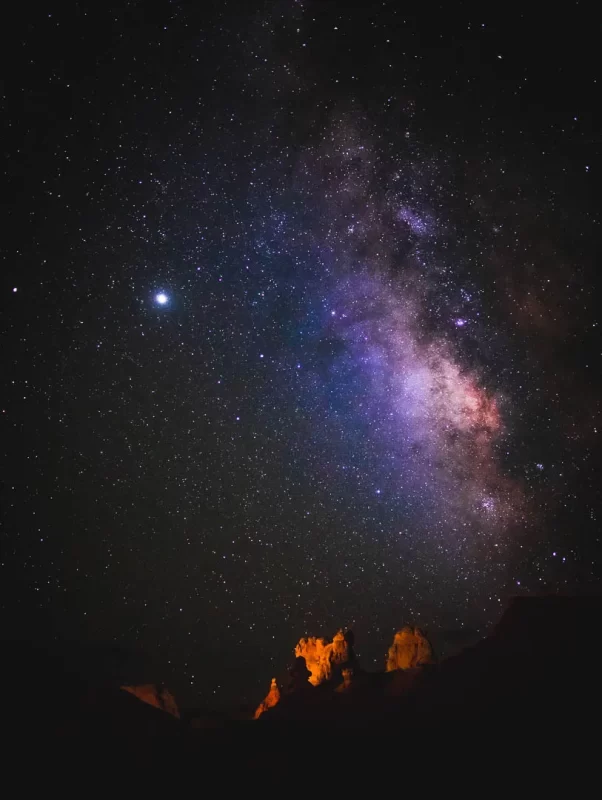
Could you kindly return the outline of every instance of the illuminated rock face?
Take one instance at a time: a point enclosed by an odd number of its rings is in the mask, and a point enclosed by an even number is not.
[[[386,672],[402,669],[411,669],[422,665],[434,663],[433,652],[429,641],[419,629],[407,626],[396,633],[391,646],[388,651],[386,666]]]
[[[322,638],[312,637],[301,639],[295,648],[295,655],[304,657],[308,668],[311,673],[310,682],[316,686],[332,677],[334,666],[347,663],[351,657],[351,646],[343,633],[340,629],[333,638],[331,643]]]
[[[135,686],[122,686],[119,688],[136,696],[139,700],[166,712],[179,719],[180,717],[179,710],[173,696],[166,688],[160,689],[154,684],[144,684]]]
[[[276,682],[276,678],[272,678],[270,689],[265,698],[255,711],[254,719],[258,719],[264,712],[278,704],[280,700],[280,692]]]

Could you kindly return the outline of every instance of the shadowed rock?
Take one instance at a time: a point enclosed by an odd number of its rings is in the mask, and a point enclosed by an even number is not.
[[[168,713],[179,719],[180,715],[176,702],[172,694],[164,687],[160,689],[154,684],[144,684],[133,686],[120,686],[121,689],[132,694],[143,702]]]

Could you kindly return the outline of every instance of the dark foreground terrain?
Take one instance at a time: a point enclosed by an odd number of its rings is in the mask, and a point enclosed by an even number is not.
[[[490,636],[456,656],[418,670],[358,674],[346,692],[328,686],[308,687],[287,694],[258,720],[192,716],[183,712],[180,719],[96,677],[62,672],[59,661],[50,659],[43,648],[5,646],[3,666],[4,708],[2,719],[4,737],[22,742],[28,753],[55,748],[65,754],[84,753],[84,760],[101,760],[100,753],[110,749],[134,769],[144,766],[146,777],[156,769],[164,778],[165,759],[169,759],[170,770],[188,766],[232,780],[240,773],[277,776],[320,763],[331,770],[341,757],[356,770],[381,762],[390,764],[392,749],[407,741],[414,743],[451,737],[466,729],[483,738],[500,734],[508,738],[549,736],[568,741],[598,727],[601,693],[596,641],[602,616],[602,597],[544,597],[515,599]]]

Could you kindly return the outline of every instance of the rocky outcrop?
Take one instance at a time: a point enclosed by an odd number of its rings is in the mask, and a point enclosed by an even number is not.
[[[134,686],[120,686],[121,689],[132,694],[145,703],[161,710],[179,719],[180,717],[179,709],[173,696],[166,688],[160,688],[153,684],[143,684]]]
[[[352,668],[342,668],[342,682],[335,690],[336,692],[341,693],[346,692],[351,690],[353,686],[354,673]]]
[[[312,637],[302,638],[295,647],[295,656],[304,658],[311,675],[308,681],[316,686],[332,678],[335,667],[346,665],[354,659],[353,650],[353,640],[351,632],[345,634],[339,629],[330,643],[322,638]]]
[[[306,693],[308,689],[312,690],[311,677],[311,673],[307,666],[304,656],[297,656],[289,671],[290,679],[287,690],[287,694]]]
[[[389,672],[402,669],[406,670],[433,663],[434,659],[432,648],[427,638],[420,629],[406,626],[395,634],[392,644],[388,651],[386,663],[386,671]]]
[[[276,682],[276,678],[272,678],[270,689],[264,700],[260,704],[257,708],[254,715],[254,719],[257,719],[269,709],[277,705],[280,700],[280,691]]]

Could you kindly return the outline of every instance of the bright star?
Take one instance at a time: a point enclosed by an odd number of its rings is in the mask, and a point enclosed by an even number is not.
[[[168,297],[165,293],[161,292],[156,295],[156,302],[160,304],[161,305],[165,305],[168,301]]]

